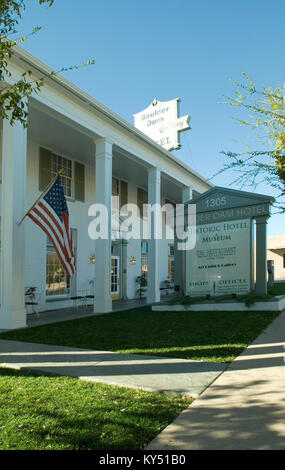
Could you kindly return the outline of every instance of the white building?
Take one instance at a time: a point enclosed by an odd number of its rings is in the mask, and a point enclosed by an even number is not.
[[[267,238],[267,259],[274,262],[274,279],[277,281],[285,281],[285,235],[280,235],[278,236],[272,236]]]
[[[40,311],[49,310],[73,305],[70,297],[91,289],[95,283],[94,312],[112,311],[112,302],[116,299],[134,299],[137,295],[136,279],[144,269],[148,271],[147,302],[159,301],[161,283],[170,277],[173,266],[172,240],[149,240],[147,244],[142,240],[130,240],[124,246],[119,240],[91,240],[88,235],[88,227],[92,219],[88,213],[89,207],[95,202],[104,204],[111,210],[111,194],[119,196],[120,206],[127,202],[141,205],[145,202],[162,204],[166,201],[179,204],[192,198],[192,191],[204,192],[212,186],[201,176],[141,132],[60,75],[50,76],[51,69],[30,54],[17,47],[10,63],[10,69],[14,77],[26,70],[31,70],[36,77],[45,77],[45,83],[40,92],[28,100],[28,130],[18,123],[11,127],[8,121],[1,122],[1,285],[0,328],[8,329],[26,326],[26,315],[24,294],[27,287],[34,286],[41,294]],[[60,167],[66,171],[62,180],[67,200],[77,262],[77,271],[70,281],[65,277],[55,252],[43,231],[27,217],[19,226],[19,221]],[[108,229],[111,236],[112,226],[110,219]]]

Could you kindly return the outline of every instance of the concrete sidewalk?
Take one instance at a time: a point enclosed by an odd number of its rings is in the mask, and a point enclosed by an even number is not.
[[[35,370],[50,374],[70,376],[89,381],[102,382],[113,385],[125,386],[160,393],[168,393],[196,398],[226,369],[226,364],[151,356],[128,354],[121,354],[112,352],[98,351],[13,341],[0,340],[0,367]]]
[[[235,359],[225,372],[191,404],[189,408],[181,413],[174,422],[165,429],[147,446],[146,450],[243,450],[247,449],[256,450],[285,450],[285,348],[285,311],[240,355]]]

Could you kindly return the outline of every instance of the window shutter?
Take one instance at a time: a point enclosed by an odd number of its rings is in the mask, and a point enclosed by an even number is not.
[[[119,196],[119,180],[117,178],[113,177],[112,178],[112,195],[115,196]]]
[[[137,190],[137,205],[139,209],[140,215],[141,218],[146,216],[143,205],[146,204],[148,204],[148,192],[138,187]]]
[[[127,182],[121,181],[120,184],[120,191],[121,207],[122,207],[128,203],[128,186]]]
[[[85,200],[85,169],[84,165],[78,162],[74,162],[74,191],[75,191],[74,195],[76,200],[84,202]]]
[[[141,218],[143,215],[143,190],[141,188],[137,188],[137,205],[139,210],[140,216]]]
[[[50,151],[41,147],[40,146],[39,159],[39,190],[42,191],[44,190],[51,180],[52,157],[52,155]]]

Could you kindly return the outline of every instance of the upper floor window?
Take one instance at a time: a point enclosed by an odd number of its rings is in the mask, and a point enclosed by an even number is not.
[[[40,147],[39,158],[39,190],[43,191],[55,175],[62,169],[64,170],[61,179],[62,185],[66,196],[82,202],[85,200],[85,166],[81,163],[67,158],[61,155],[56,154],[44,148]]]
[[[128,183],[126,182],[113,177],[112,180],[112,208],[117,210],[121,210],[122,207],[128,203]]]
[[[52,176],[55,176],[59,171],[59,170],[63,169],[63,173],[61,176],[61,181],[64,191],[65,196],[69,197],[73,197],[73,165],[71,160],[56,154],[52,153]]]
[[[148,192],[138,187],[137,190],[137,205],[140,213],[140,217],[146,217],[147,215],[147,207],[143,205],[149,204],[148,203]]]

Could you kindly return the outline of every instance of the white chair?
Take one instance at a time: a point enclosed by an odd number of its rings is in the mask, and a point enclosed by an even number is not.
[[[38,288],[33,286],[25,289],[25,304],[27,313],[28,315],[27,307],[31,305],[32,311],[33,312],[29,312],[34,314],[39,315],[39,310],[40,302],[43,292],[44,291],[38,291]]]

